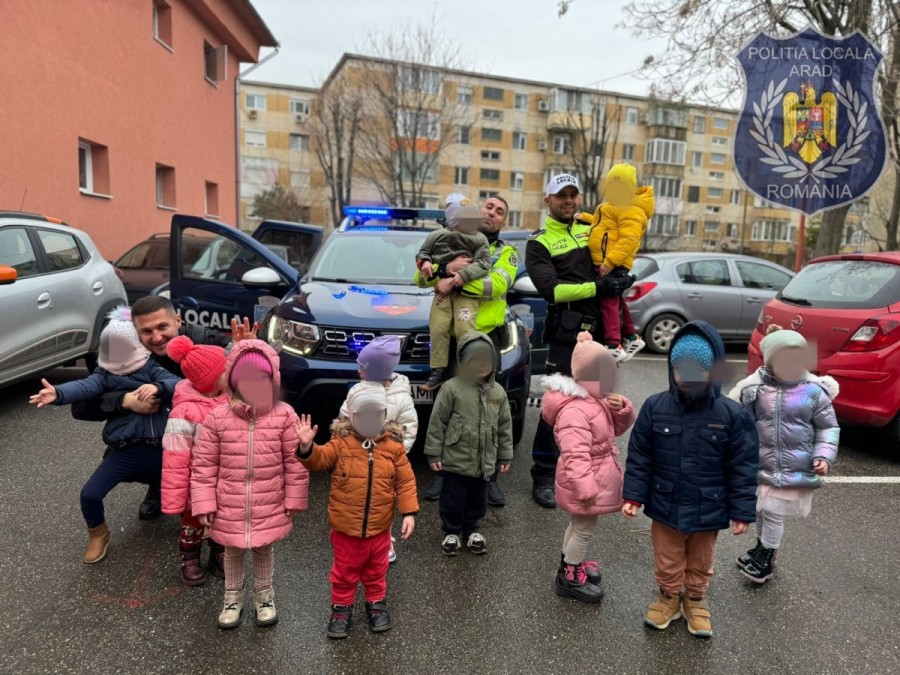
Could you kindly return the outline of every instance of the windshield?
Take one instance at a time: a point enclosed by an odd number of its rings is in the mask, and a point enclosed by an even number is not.
[[[360,232],[344,233],[329,237],[312,264],[309,276],[310,280],[413,285],[416,268],[416,256],[429,231],[424,229],[422,232],[394,232],[387,234],[382,232],[364,233]]]
[[[782,301],[807,307],[826,308],[870,309],[885,307],[900,300],[900,266],[887,263],[859,260],[838,260],[808,265],[790,281],[778,297]]]

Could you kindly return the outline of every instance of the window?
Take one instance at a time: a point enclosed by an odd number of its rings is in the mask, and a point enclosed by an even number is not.
[[[724,172],[714,171],[709,173],[709,179],[717,181],[724,181],[725,177]]]
[[[707,197],[710,199],[721,199],[723,196],[723,192],[724,192],[722,188],[707,188]]]
[[[463,85],[459,85],[457,88],[457,103],[467,105],[471,104],[473,99],[473,90],[471,86]]]
[[[207,181],[205,183],[205,211],[206,215],[217,216],[219,215],[219,194],[218,183]]]
[[[153,0],[152,9],[152,31],[153,37],[167,47],[171,48],[172,44],[172,28],[171,9],[169,5],[162,0]]]
[[[267,137],[265,131],[251,130],[245,130],[244,135],[246,147],[252,147],[263,148],[267,147]]]
[[[652,217],[648,229],[648,234],[655,236],[663,236],[668,237],[677,236],[678,232],[678,226],[679,216],[676,214],[657,214]]]
[[[729,128],[730,122],[728,118],[718,117],[713,117],[713,128],[719,130],[726,130]]]
[[[483,98],[486,100],[499,101],[503,101],[505,92],[502,88],[488,87],[483,87]]]
[[[437,178],[437,163],[432,159],[426,167],[424,160],[420,160],[417,166],[414,174],[410,166],[404,163],[400,168],[400,172],[401,180],[407,183],[414,181],[428,183],[435,183]],[[417,208],[426,208],[424,203]]]
[[[700,199],[700,186],[688,186],[687,201],[690,203],[699,203]]]
[[[481,159],[487,161],[500,161],[501,155],[500,151],[492,151],[482,150],[481,153]]]
[[[628,161],[635,161],[635,151],[636,147],[635,144],[623,144],[622,151],[622,159]]]
[[[456,185],[467,185],[469,182],[469,167],[455,167],[455,174],[454,181]]]
[[[295,134],[291,133],[289,137],[290,147],[291,150],[300,151],[309,151],[310,149],[309,135],[299,134]]]
[[[706,206],[705,212],[708,214],[715,215],[720,213],[721,211],[721,207],[719,206]]]
[[[716,136],[712,138],[713,145],[727,146],[728,142],[728,137]]]
[[[675,141],[656,138],[647,143],[646,156],[646,162],[651,163],[683,166],[685,162],[686,144],[684,141]]]
[[[742,282],[745,287],[750,288],[778,291],[782,290],[792,278],[789,274],[770,266],[758,263],[742,261],[736,261],[736,266]]]
[[[26,229],[22,228],[0,228],[0,264],[14,268],[19,279],[35,275],[39,273],[37,258]]]
[[[174,209],[176,204],[175,183],[175,168],[160,164],[156,164],[156,203],[158,207]]]
[[[80,138],[78,142],[79,188],[82,194],[103,196],[108,197],[110,193],[110,185],[108,147]]]
[[[754,201],[754,207],[768,209],[779,208],[781,207],[777,204],[769,201],[759,196],[755,196]]]
[[[726,230],[728,239],[737,239],[739,234],[739,227],[737,223],[729,223]]]
[[[691,168],[701,168],[703,163],[703,153],[698,151],[692,151],[691,156]]]
[[[308,99],[290,98],[290,112],[296,116],[300,116],[304,118],[308,117],[310,110],[310,103]]]
[[[718,232],[720,225],[719,221],[713,220],[705,220],[704,223],[704,232]]]
[[[682,283],[722,286],[731,286],[731,280],[726,261],[722,260],[700,260],[681,264],[676,267],[676,271]]]
[[[194,260],[185,259],[181,261],[182,268],[180,272],[183,278],[200,279],[219,282],[237,284],[247,271],[260,267],[268,267],[267,262],[252,249],[248,248],[229,238],[221,235],[211,235],[205,231],[189,227],[181,230],[183,250],[193,247],[195,242],[203,242],[203,253]]]
[[[513,150],[526,150],[527,144],[527,134],[524,132],[513,132],[512,143],[513,141]]]
[[[460,144],[470,144],[470,126],[460,126],[457,131],[456,143]]]
[[[687,220],[689,221],[685,221],[685,237],[694,237],[696,234],[696,221],[692,220]]]
[[[481,131],[481,137],[483,141],[489,141],[502,142],[502,129],[496,129],[483,127]]]
[[[529,94],[517,93],[516,92],[514,100],[514,108],[517,110],[528,110],[529,98]]]
[[[416,66],[403,65],[399,67],[398,78],[398,86],[401,91],[411,91],[426,94],[436,95],[440,93],[442,80],[441,73],[435,70]]]
[[[844,231],[844,235],[842,243],[843,246],[853,246],[860,247],[866,244],[868,240],[868,233],[860,227],[847,226]]]
[[[736,189],[732,189],[730,195],[730,204],[735,205],[739,205],[741,202],[741,191]]]
[[[482,181],[490,181],[492,182],[499,181],[500,177],[500,171],[497,169],[488,169],[482,168],[480,171],[480,177]]]
[[[402,137],[435,140],[440,140],[440,117],[439,113],[401,109],[397,112],[397,127],[398,135]]]
[[[41,229],[35,229],[48,260],[51,272],[55,272],[78,268],[84,264],[85,259],[75,237],[70,234]]]
[[[306,189],[310,187],[310,172],[307,170],[290,170],[290,185],[293,190],[297,191]]]
[[[508,215],[508,224],[511,229],[522,229],[522,211],[510,211]]]
[[[550,109],[554,112],[579,112],[587,114],[591,113],[591,98],[589,93],[575,90],[558,88],[551,91],[550,102]]]
[[[637,107],[626,107],[626,123],[631,125],[637,124],[639,120],[638,111]]]
[[[483,118],[487,120],[497,121],[501,121],[503,118],[503,113],[501,110],[491,109],[483,109]]]
[[[570,151],[570,140],[568,136],[562,135],[553,136],[553,152],[556,154],[568,154]]]
[[[680,178],[666,177],[653,177],[652,182],[655,197],[676,198],[681,198],[682,182]]]
[[[483,201],[484,200],[493,197],[499,196],[499,191],[484,190],[480,190],[479,193],[479,200]]]
[[[702,116],[696,116],[694,119],[694,133],[699,134],[704,134],[706,129],[706,117]]]
[[[204,69],[205,77],[211,84],[215,84],[226,79],[227,61],[227,46],[223,45],[218,47],[214,47],[209,43],[204,40]]]
[[[256,110],[265,111],[267,102],[265,94],[251,94],[249,93],[245,95],[245,108],[249,110]]]
[[[726,155],[723,153],[711,153],[710,160],[712,164],[725,164],[726,160]]]
[[[751,231],[751,240],[756,241],[770,241],[793,242],[796,237],[796,230],[788,221],[772,220],[767,219],[763,220],[758,220],[753,223]]]
[[[524,190],[525,176],[524,172],[512,172],[510,175],[510,190],[520,191]]]

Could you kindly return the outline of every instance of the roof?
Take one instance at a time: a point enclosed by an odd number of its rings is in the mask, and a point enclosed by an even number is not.
[[[243,13],[248,20],[248,24],[251,28],[259,41],[261,46],[278,47],[279,43],[253,5],[250,0],[232,0],[239,12],[243,9]]]
[[[280,89],[315,94],[320,92],[318,88],[301,86],[252,80],[241,80],[241,86],[252,86]]]

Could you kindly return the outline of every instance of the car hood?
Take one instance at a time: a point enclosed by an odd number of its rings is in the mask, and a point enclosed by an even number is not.
[[[302,282],[296,290],[284,298],[277,309],[277,314],[282,318],[296,321],[345,327],[361,327],[375,330],[388,329],[402,330],[427,329],[431,305],[434,294],[431,289],[420,289],[412,285],[342,283],[318,281]]]

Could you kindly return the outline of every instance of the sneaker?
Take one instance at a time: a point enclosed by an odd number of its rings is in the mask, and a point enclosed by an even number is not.
[[[540,506],[551,509],[556,508],[555,491],[553,486],[540,485],[534,486],[532,492],[534,501]]]
[[[737,560],[737,564],[738,568],[742,569],[752,562],[753,558],[758,554],[759,550],[762,546],[761,540],[757,539],[755,547],[748,550],[745,554],[740,556]]]
[[[604,594],[602,589],[588,581],[583,564],[574,565],[563,563],[558,572],[555,584],[555,591],[557,595],[574,599],[584,603],[593,604],[601,601]]]
[[[656,629],[661,630],[668,628],[671,622],[678,619],[682,616],[680,608],[680,597],[677,595],[670,595],[660,591],[659,597],[649,608],[644,620],[645,624]]]
[[[397,554],[394,545],[396,541],[394,537],[391,537],[391,543],[390,548],[388,554],[388,560],[389,564],[396,562],[397,558]]]
[[[439,474],[435,474],[431,483],[425,490],[423,496],[427,501],[436,501],[440,499],[443,482],[443,476]]]
[[[392,625],[390,615],[387,609],[386,601],[382,601],[371,603],[367,601],[365,604],[365,608],[368,620],[370,631],[374,633],[384,632],[390,629]]]
[[[750,563],[741,569],[741,573],[746,577],[755,583],[761,584],[767,582],[774,574],[774,567],[773,563],[776,549],[769,549],[762,545],[759,550],[750,562]]]
[[[481,534],[476,532],[469,535],[466,543],[467,547],[472,553],[480,555],[487,553],[487,547],[486,540]]]
[[[224,597],[223,608],[218,618],[218,627],[224,629],[232,629],[238,627],[241,619],[243,602],[243,590],[238,591],[226,591]]]
[[[712,629],[709,609],[707,603],[703,597],[696,599],[686,596],[682,599],[681,606],[681,611],[688,624],[688,629],[691,634],[699,637],[708,638],[712,636]]]
[[[447,534],[443,540],[442,545],[442,549],[445,555],[450,556],[457,556],[461,548],[461,542],[459,536],[452,534]]]
[[[444,368],[436,368],[431,370],[429,377],[424,384],[419,385],[419,389],[426,391],[433,391],[440,387],[443,382],[444,376]]]
[[[274,625],[278,620],[274,602],[274,594],[273,589],[265,589],[254,594],[254,600],[256,617],[255,621],[256,625],[260,627]]]
[[[505,496],[496,480],[489,482],[488,489],[488,503],[490,506],[501,507],[505,506],[506,502]]]
[[[327,637],[334,639],[343,639],[348,637],[352,619],[352,606],[348,606],[332,605],[332,612],[326,632]]]
[[[629,357],[626,351],[622,345],[616,346],[608,346],[607,348],[614,360],[617,364],[622,363],[627,361]]]
[[[646,347],[646,342],[638,335],[636,334],[623,340],[623,347],[626,353],[625,361],[627,361],[632,359],[635,355]]]

